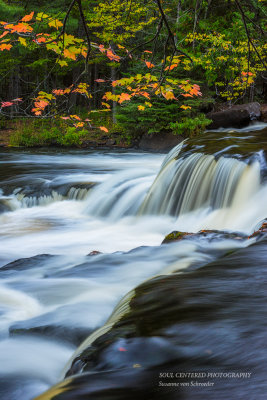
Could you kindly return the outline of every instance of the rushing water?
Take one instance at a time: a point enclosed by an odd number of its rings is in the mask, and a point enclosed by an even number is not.
[[[63,378],[75,356],[110,329],[127,310],[129,301],[122,301],[113,314],[114,306],[138,285],[156,275],[167,275],[208,264],[228,251],[246,247],[256,239],[243,240],[241,235],[249,235],[267,215],[267,186],[264,179],[265,160],[260,143],[254,157],[249,152],[241,158],[224,152],[224,157],[206,153],[201,146],[200,151],[182,152],[180,145],[167,155],[130,151],[67,151],[5,151],[0,154],[0,305],[0,398],[11,400],[30,400]],[[238,240],[226,235],[208,240],[198,237],[167,245],[161,245],[164,236],[175,229],[187,232],[195,232],[205,229],[215,229],[240,232]],[[232,136],[243,135],[249,139],[253,133],[244,130]],[[215,134],[216,140],[223,135],[229,140],[229,131]],[[78,350],[77,346],[89,337]]]

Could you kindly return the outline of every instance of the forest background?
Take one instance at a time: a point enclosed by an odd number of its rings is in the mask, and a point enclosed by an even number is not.
[[[145,134],[162,134],[170,132],[175,135],[192,136],[203,132],[210,122],[205,114],[211,110],[251,101],[266,102],[266,2],[259,0],[146,0],[104,0],[100,1],[82,0],[26,1],[0,0],[0,132],[7,132],[9,145],[18,146],[55,145],[78,146],[110,140],[110,144],[125,146],[133,145]]]

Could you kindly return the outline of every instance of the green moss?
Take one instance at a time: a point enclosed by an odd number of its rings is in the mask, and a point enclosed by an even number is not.
[[[191,233],[177,231],[173,231],[165,237],[162,243],[162,244],[174,241],[177,241],[182,239],[186,236],[191,235]]]

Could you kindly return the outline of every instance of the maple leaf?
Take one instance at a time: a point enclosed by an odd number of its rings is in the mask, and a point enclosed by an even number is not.
[[[10,101],[14,102],[21,102],[22,100],[22,98],[17,98]]]
[[[8,44],[4,44],[0,45],[0,51],[6,50],[10,50],[12,47],[12,45]]]
[[[64,120],[69,120],[71,118],[69,117],[65,117],[61,116],[60,118]]]
[[[142,96],[147,98],[150,99],[150,95],[146,92],[140,92],[140,96],[141,94]]]
[[[166,99],[166,100],[170,100],[175,99],[174,93],[171,91],[167,91],[164,93],[162,93],[163,95]]]
[[[101,104],[107,108],[110,109],[111,107],[108,103],[102,102]]]
[[[101,83],[106,81],[103,79],[95,79],[95,82]]]
[[[77,128],[84,127],[84,123],[83,122],[79,122],[73,125]]]
[[[81,121],[81,118],[79,116],[75,115],[70,115],[71,118]]]
[[[129,101],[130,100],[132,96],[130,94],[126,93],[122,93],[119,98],[119,102],[118,100],[119,104],[120,104],[125,101]]]
[[[181,95],[184,97],[192,97],[194,96],[188,93],[186,93]]]
[[[36,40],[37,45],[39,43],[45,43],[46,42],[46,38],[44,37],[38,37]]]
[[[155,65],[152,63],[148,61],[145,61],[145,65],[146,64],[148,68],[153,68]]]
[[[106,53],[107,56],[110,60],[115,61],[120,61],[120,56],[117,55],[113,53],[114,52],[110,49],[108,49]]]
[[[64,95],[64,90],[60,89],[56,89],[52,90],[52,94],[53,93],[56,95]]]
[[[104,45],[100,44],[98,48],[99,48],[99,50],[103,53],[105,53],[106,49],[105,49]]]
[[[14,33],[14,32],[17,33],[28,33],[33,31],[33,28],[29,25],[25,23],[21,22],[17,23],[19,24],[13,26],[11,32]]]
[[[9,32],[10,31],[5,31],[1,34],[3,35],[0,35],[0,39],[7,35]]]
[[[51,27],[53,27],[57,29],[58,31],[59,27],[61,27],[63,26],[63,23],[60,21],[56,19],[53,19],[47,24]]]
[[[192,108],[189,106],[183,105],[179,107],[183,109],[185,110],[190,109]]]
[[[123,347],[119,347],[119,349],[118,350],[122,352],[126,352],[127,350]]]
[[[138,105],[138,110],[140,111],[144,111],[145,109],[145,107],[141,105]]]
[[[25,38],[19,37],[19,39],[18,39],[20,43],[21,44],[25,47],[27,47],[27,43]]]
[[[49,103],[48,101],[44,100],[39,100],[34,103],[34,104],[36,108],[39,108],[44,109]]]
[[[34,13],[35,12],[31,12],[30,14],[24,16],[21,20],[23,22],[28,22],[32,20]]]
[[[65,49],[63,54],[65,54],[63,55],[67,58],[73,59],[71,60],[76,60],[76,55],[68,50],[69,49]]]
[[[58,60],[57,62],[61,67],[66,66],[68,66],[68,63],[66,61],[62,60]]]
[[[1,108],[12,106],[14,104],[11,102],[2,102],[1,104]]]
[[[99,129],[105,132],[108,132],[108,129],[105,127],[101,126],[100,128],[99,126]]]
[[[144,50],[144,53],[148,53],[152,54],[152,51],[146,50]]]

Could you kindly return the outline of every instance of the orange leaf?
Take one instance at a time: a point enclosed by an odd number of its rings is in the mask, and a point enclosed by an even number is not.
[[[64,95],[65,91],[64,93],[64,90],[60,89],[55,89],[51,92],[53,93],[54,93],[54,94],[59,96],[60,95]]]
[[[153,68],[155,65],[148,61],[145,61],[146,64],[148,68]]]
[[[6,50],[10,50],[12,47],[12,45],[8,44],[4,44],[0,45],[0,51]]]
[[[99,50],[103,53],[105,53],[105,49],[104,45],[100,44],[99,46]]]
[[[65,49],[64,52],[64,56],[67,58],[69,58],[73,60],[76,60],[76,55],[68,50],[69,49]]]
[[[70,117],[75,119],[81,121],[81,118],[79,116],[75,115],[70,115]]]
[[[95,79],[95,82],[101,83],[106,81],[103,79]]]
[[[101,126],[100,128],[99,126],[99,129],[105,132],[108,132],[108,129],[105,127]]]
[[[12,33],[16,32],[19,33],[28,33],[34,30],[33,29],[30,25],[29,25],[22,22],[17,23],[19,24],[13,26],[12,31]]]
[[[120,57],[118,55],[114,54],[112,50],[110,49],[108,49],[106,54],[109,59],[113,61],[119,61],[120,59]]]
[[[130,94],[126,93],[122,93],[120,96],[119,101],[118,101],[120,104],[125,101],[129,101],[130,100],[132,96]]]
[[[147,98],[150,99],[150,97],[148,93],[146,92],[140,92],[140,96],[141,94],[142,96]]]
[[[24,16],[21,20],[21,21],[26,22],[28,22],[32,20],[34,13],[35,12],[31,12],[30,14]]]
[[[0,38],[2,38],[8,34],[10,32],[8,31],[4,31],[2,35],[1,34]]]
[[[146,50],[144,50],[144,53],[151,53],[152,55],[152,51]]]

